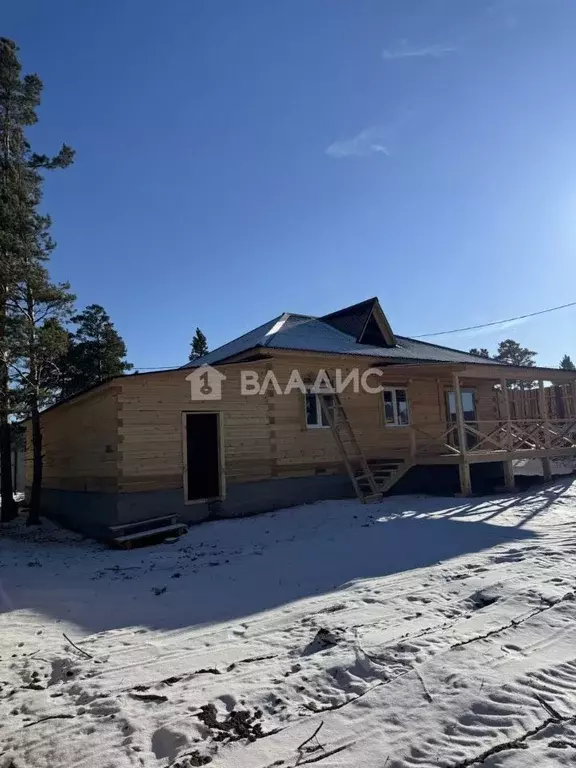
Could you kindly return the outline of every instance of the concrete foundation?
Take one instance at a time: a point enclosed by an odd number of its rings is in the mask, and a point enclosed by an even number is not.
[[[43,489],[41,497],[42,512],[45,516],[55,520],[66,527],[96,538],[106,537],[108,527],[118,523],[116,494],[101,492],[88,492],[52,489]]]
[[[96,538],[106,538],[109,527],[125,523],[133,523],[161,516],[176,515],[181,522],[193,524],[208,520],[249,516],[281,508],[324,500],[354,497],[354,491],[348,475],[324,475],[307,477],[275,479],[249,483],[239,483],[228,486],[226,500],[185,505],[183,488],[133,493],[84,492],[48,489],[42,490],[43,513],[68,527]],[[391,494],[422,493],[450,496],[459,491],[457,466],[437,465],[415,466],[391,489]],[[503,483],[502,463],[471,465],[474,493],[489,493]]]
[[[352,497],[354,493],[348,477],[338,475],[280,479],[229,485],[226,500],[196,504],[185,504],[183,489],[178,489],[131,493],[82,492],[52,489],[43,489],[42,494],[43,513],[48,517],[56,520],[67,527],[97,538],[107,537],[109,526],[135,522],[166,515],[177,515],[179,520],[192,525],[206,520],[248,516],[286,507],[329,499]]]

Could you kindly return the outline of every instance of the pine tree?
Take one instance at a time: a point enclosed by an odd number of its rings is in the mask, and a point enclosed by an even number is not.
[[[495,360],[511,365],[531,367],[535,366],[535,360],[536,352],[532,351],[527,348],[522,348],[519,343],[510,339],[507,339],[499,344]]]
[[[66,397],[114,377],[122,375],[134,367],[126,359],[127,351],[125,343],[115,328],[109,316],[101,305],[94,304],[70,319],[76,326],[76,330],[70,334],[69,346],[62,364],[62,396]]]
[[[576,366],[571,359],[569,355],[564,355],[560,363],[559,367],[560,369],[573,371],[576,370]]]
[[[488,350],[489,349],[483,348],[478,349],[476,348],[471,348],[469,351],[470,354],[481,357],[490,359],[490,354]]]
[[[535,358],[537,353],[526,348],[521,347],[519,343],[511,339],[507,339],[500,343],[498,347],[498,351],[494,359],[505,364],[516,366],[533,367],[535,364]],[[509,388],[532,389],[533,382],[521,380],[509,381]]]
[[[37,122],[36,110],[40,103],[42,84],[37,75],[22,76],[17,47],[14,42],[0,37],[0,466],[1,520],[8,519],[15,514],[11,470],[11,446],[10,415],[12,407],[10,387],[10,365],[13,352],[10,345],[15,336],[13,326],[20,320],[9,316],[8,306],[16,288],[25,278],[26,271],[38,256],[38,247],[43,229],[35,212],[41,200],[43,179],[39,170],[65,167],[73,161],[73,151],[65,144],[54,158],[33,153],[24,130]]]
[[[201,330],[197,326],[196,331],[191,343],[191,349],[189,355],[189,360],[192,361],[197,359],[208,353],[208,346],[206,337]]]
[[[37,262],[29,265],[25,277],[18,286],[9,304],[11,317],[15,317],[13,347],[12,377],[15,390],[15,400],[22,415],[30,419],[32,436],[33,472],[29,506],[28,524],[40,523],[40,497],[43,471],[40,414],[42,408],[54,402],[59,391],[60,375],[58,364],[65,352],[68,342],[68,334],[63,324],[71,314],[74,297],[69,291],[68,284],[51,284],[47,270]],[[53,244],[48,241],[48,246],[43,242],[44,247],[52,248]]]

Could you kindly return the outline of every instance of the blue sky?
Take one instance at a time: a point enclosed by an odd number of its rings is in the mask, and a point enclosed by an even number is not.
[[[140,369],[185,363],[192,333],[199,324],[213,348],[284,311],[319,315],[377,294],[396,332],[415,335],[497,320],[576,300],[576,4],[568,0],[295,0],[101,0],[97,2],[22,0],[3,9],[2,32],[19,43],[25,71],[37,71],[46,85],[39,123],[30,134],[38,151],[53,151],[65,140],[78,151],[74,168],[48,177],[45,199],[58,243],[51,268],[55,278],[70,280],[80,304],[103,303],[127,342],[130,360]],[[430,339],[453,347],[489,346],[509,336],[538,351],[540,365],[556,365],[565,352],[576,358],[575,307],[508,327]]]

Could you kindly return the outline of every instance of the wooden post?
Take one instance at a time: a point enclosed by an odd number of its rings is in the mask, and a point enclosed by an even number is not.
[[[410,454],[412,462],[415,462],[417,450],[417,446],[416,431],[414,427],[410,427]]]
[[[461,491],[461,496],[467,496],[471,495],[472,489],[471,485],[470,464],[466,461],[461,461],[459,465],[459,476]]]
[[[453,373],[455,401],[456,417],[460,455],[459,473],[461,493],[464,497],[470,495],[472,490],[471,485],[470,468],[467,456],[467,436],[464,419],[462,404],[460,384],[458,373]]]
[[[511,491],[515,491],[515,478],[513,464],[513,460],[507,460],[502,462],[503,466],[505,486],[506,490]]]
[[[508,389],[505,377],[500,380],[503,395],[504,415],[507,424],[506,431],[506,449],[510,454],[513,449],[513,443],[512,424]],[[506,490],[515,491],[515,479],[512,459],[509,458],[503,462],[504,477]]]
[[[505,378],[501,378],[500,382],[502,390],[504,417],[506,424],[506,450],[512,451],[513,445],[512,423],[508,390]]]
[[[460,383],[458,374],[454,372],[453,376],[455,400],[456,418],[460,453],[466,456],[467,450],[467,438],[464,419],[462,404]]]
[[[544,381],[540,379],[539,382],[539,392],[540,418],[543,422],[544,434],[544,440],[547,452],[551,450],[551,442],[549,418],[546,400],[546,394],[544,386]],[[550,456],[548,455],[541,459],[543,475],[545,481],[550,481],[552,476],[550,460]]]

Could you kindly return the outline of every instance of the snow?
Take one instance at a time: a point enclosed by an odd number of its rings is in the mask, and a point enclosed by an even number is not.
[[[526,458],[514,462],[514,469],[515,475],[526,476],[542,476],[543,472],[541,460]],[[558,457],[551,460],[551,469],[553,476],[569,475],[576,472],[576,460],[572,457]]]
[[[323,502],[250,518],[198,525],[177,542],[128,551],[113,551],[48,523],[38,530],[14,521],[3,528],[0,543],[0,768],[108,768],[212,765],[216,768],[290,768],[311,763],[324,767],[415,768],[483,766],[490,768],[530,768],[576,764],[576,483],[569,476],[522,494],[472,499],[395,497],[367,507],[353,501]]]

